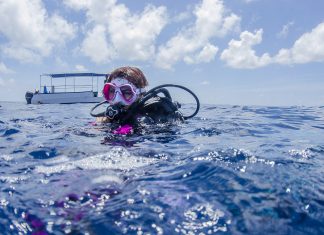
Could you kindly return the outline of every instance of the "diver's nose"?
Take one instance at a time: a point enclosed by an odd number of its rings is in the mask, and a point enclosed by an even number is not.
[[[117,104],[121,105],[123,101],[120,93],[118,91],[115,96],[115,100],[114,98],[113,103],[114,104],[116,105]]]

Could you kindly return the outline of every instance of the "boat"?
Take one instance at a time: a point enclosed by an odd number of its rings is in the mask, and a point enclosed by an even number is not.
[[[85,103],[98,103],[104,100],[102,94],[98,92],[100,85],[100,90],[104,84],[104,80],[107,74],[93,73],[60,73],[58,74],[44,74],[40,75],[40,81],[39,90],[37,89],[33,92],[27,91],[25,95],[26,100],[28,104],[62,104]],[[51,85],[47,88],[45,81],[46,81]]]

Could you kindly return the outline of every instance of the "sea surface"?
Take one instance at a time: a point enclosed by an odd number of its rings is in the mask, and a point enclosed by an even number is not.
[[[141,132],[126,136],[112,134],[109,125],[96,125],[89,113],[92,104],[55,105],[27,105],[23,103],[0,102],[0,234],[89,234],[200,234],[324,234],[324,107],[275,107],[203,105],[197,116],[183,123],[145,127]],[[194,110],[194,105],[183,105],[183,113],[189,113]]]

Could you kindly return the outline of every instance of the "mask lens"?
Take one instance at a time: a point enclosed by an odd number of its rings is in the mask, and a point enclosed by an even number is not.
[[[132,89],[131,86],[127,85],[124,85],[120,87],[120,90],[125,100],[128,101],[132,99],[135,94]]]
[[[115,93],[116,90],[114,85],[110,83],[106,83],[103,90],[103,94],[106,100],[110,101],[114,99]]]

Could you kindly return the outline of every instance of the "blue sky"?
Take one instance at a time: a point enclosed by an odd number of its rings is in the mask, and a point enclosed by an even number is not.
[[[78,72],[94,72],[107,73],[120,66],[129,65],[140,67],[146,75],[152,87],[165,83],[181,84],[190,88],[198,95],[202,103],[215,104],[260,105],[302,105],[311,106],[324,105],[324,1],[316,0],[195,0],[165,0],[122,1],[114,0],[0,0],[0,101],[24,101],[24,95],[27,90],[33,91],[39,84],[39,75],[45,73]],[[190,97],[180,92],[175,95],[180,101],[191,102]]]

